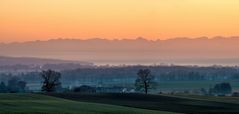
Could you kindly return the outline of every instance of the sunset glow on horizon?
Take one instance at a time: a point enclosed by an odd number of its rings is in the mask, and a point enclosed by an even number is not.
[[[239,36],[239,1],[237,0],[0,0],[0,42],[26,41],[37,40],[45,40],[59,38],[83,38],[81,39],[94,38],[121,39],[123,38],[134,39],[140,36],[151,40],[160,39],[164,39],[176,37],[195,37],[206,36],[210,37],[217,36]]]

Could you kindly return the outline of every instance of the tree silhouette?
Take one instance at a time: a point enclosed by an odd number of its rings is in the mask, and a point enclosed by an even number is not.
[[[232,88],[230,84],[231,83],[218,83],[220,84],[216,84],[213,89],[213,92],[216,94],[223,95],[227,94],[231,94],[232,92]]]
[[[152,88],[153,88],[154,84],[155,84],[154,80],[154,76],[151,75],[151,71],[148,69],[140,69],[137,74],[138,76],[138,77],[135,82],[136,90],[143,91],[146,93],[144,94],[148,94],[148,90]]]
[[[42,91],[49,92],[55,92],[57,89],[58,88],[61,86],[60,77],[61,79],[61,74],[58,72],[52,70],[48,70],[46,71],[42,71],[41,75],[44,80],[43,83],[42,87]]]

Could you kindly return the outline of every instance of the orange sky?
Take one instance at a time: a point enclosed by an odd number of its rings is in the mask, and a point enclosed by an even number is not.
[[[0,0],[0,42],[24,41],[35,40],[45,40],[55,38],[80,38],[85,39],[95,37],[107,38],[111,39],[120,38],[135,38],[139,36],[145,37],[149,39],[155,39],[159,38],[162,39],[185,36],[189,37],[212,36],[239,36],[239,0]]]

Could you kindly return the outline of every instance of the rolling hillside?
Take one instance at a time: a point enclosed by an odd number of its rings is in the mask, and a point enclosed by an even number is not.
[[[21,72],[41,70],[49,69],[60,70],[64,70],[75,69],[84,67],[85,68],[92,67],[93,65],[94,64],[90,62],[78,61],[65,60],[55,59],[46,59],[42,58],[24,57],[12,57],[0,56],[0,72]]]
[[[72,93],[68,93],[66,94],[49,94],[52,96],[78,101],[89,102],[100,103],[117,105],[131,107],[146,109],[165,111],[184,113],[191,114],[222,114],[235,113],[235,114],[239,112],[239,108],[238,110],[239,105],[238,103],[239,99],[238,98],[228,97],[209,97],[206,99],[207,97],[194,97],[190,96],[164,95],[155,95],[133,94],[82,94]],[[234,102],[230,101],[234,100]]]
[[[239,62],[238,58],[239,56],[238,52],[239,48],[239,37],[215,37],[211,38],[205,37],[201,37],[193,39],[189,38],[178,38],[167,40],[159,40],[153,41],[147,40],[143,38],[139,38],[134,40],[126,40],[128,39],[121,40],[93,39],[88,40],[66,39],[59,39],[44,41],[33,41],[29,42],[17,43],[0,44],[0,55],[11,56],[16,56],[48,58],[57,58],[67,60],[74,60],[89,61],[98,64],[154,64],[154,63],[158,64],[162,63],[171,64],[178,64],[183,65],[187,64],[208,65],[218,64],[225,65],[235,65]]]
[[[118,106],[102,104],[94,103],[81,102],[52,97],[42,95],[32,94],[0,94],[0,114],[52,114],[173,114],[173,113],[157,111],[147,110],[143,109],[133,108]]]

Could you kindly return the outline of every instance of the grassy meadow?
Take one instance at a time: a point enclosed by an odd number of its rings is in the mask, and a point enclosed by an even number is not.
[[[222,114],[235,113],[235,114],[239,112],[239,97],[220,97],[208,96],[188,95],[184,94],[166,95],[154,95],[132,94],[90,94],[68,93],[54,93],[48,94],[12,93],[2,93],[0,96],[0,114],[63,114],[174,114],[178,113],[203,114]]]
[[[0,94],[0,114],[175,114],[173,113],[160,111],[156,111],[144,109],[127,107],[121,106],[110,105],[106,104],[92,103],[82,102],[53,97],[44,95],[34,94],[21,94],[17,93],[19,94]]]
[[[212,113],[210,114],[231,113],[239,113],[239,104],[238,102],[239,98],[233,97],[217,97],[197,96],[175,95],[154,95],[132,94],[82,94],[72,93],[69,93],[65,94],[49,94],[49,95],[62,98],[69,99],[76,101],[91,102],[116,105],[131,107],[145,109],[164,111],[183,113],[198,114],[205,114]],[[233,101],[234,99],[234,102],[230,102]]]

